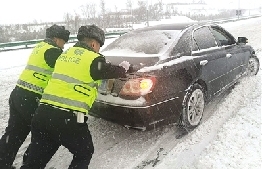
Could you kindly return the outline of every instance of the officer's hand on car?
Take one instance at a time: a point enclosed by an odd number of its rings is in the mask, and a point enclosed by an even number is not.
[[[129,68],[126,73],[131,73],[135,72],[135,69],[133,64],[130,64]]]
[[[127,72],[129,70],[130,64],[128,61],[124,61],[120,63],[119,66],[122,66],[126,71]]]

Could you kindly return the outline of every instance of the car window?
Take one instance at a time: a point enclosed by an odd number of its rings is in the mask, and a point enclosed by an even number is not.
[[[110,44],[102,51],[104,55],[109,55],[113,54],[122,53],[126,55],[145,54],[159,54],[167,50],[175,40],[178,36],[181,31],[181,30],[150,30],[146,31],[136,31],[130,32],[120,37]]]
[[[182,36],[179,39],[177,43],[171,53],[171,56],[176,56],[178,57],[183,55],[187,55],[187,56],[191,55],[191,49],[192,47],[190,46],[191,42],[191,31],[187,30],[189,31],[184,32]]]
[[[218,27],[214,26],[212,26],[211,29],[211,31],[215,37],[218,42],[220,46],[231,45],[235,43],[235,39],[232,37],[233,36],[229,34],[222,29]]]
[[[217,45],[216,40],[215,42],[215,38],[211,32],[208,27],[201,27],[194,31],[193,36],[194,39],[200,51],[202,49],[207,49],[211,47],[216,47]]]

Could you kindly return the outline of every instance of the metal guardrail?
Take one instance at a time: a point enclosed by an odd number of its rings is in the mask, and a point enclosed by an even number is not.
[[[36,40],[22,41],[14,42],[4,43],[0,43],[0,53],[1,51],[5,51],[21,49],[33,48],[35,44],[39,43],[40,42],[44,40],[42,39],[38,39]],[[106,39],[114,38],[122,35],[128,32],[124,31],[121,31],[123,32],[118,32],[106,33],[105,36]],[[73,43],[77,41],[77,37],[75,36],[70,36],[69,39],[68,43]]]

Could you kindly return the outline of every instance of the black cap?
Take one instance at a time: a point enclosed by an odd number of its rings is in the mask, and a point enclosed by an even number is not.
[[[68,42],[70,33],[67,29],[66,31],[64,26],[59,26],[55,24],[50,27],[46,29],[46,38],[54,38],[54,37],[62,39],[66,42]]]
[[[102,47],[104,44],[105,39],[105,35],[104,31],[100,28],[93,24],[94,25],[81,26],[78,31],[77,38],[80,41],[84,39],[84,37],[91,38],[96,40],[100,43],[100,47]]]

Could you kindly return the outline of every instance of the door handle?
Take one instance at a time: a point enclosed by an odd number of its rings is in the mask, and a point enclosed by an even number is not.
[[[207,64],[208,62],[208,60],[202,60],[201,62],[200,60],[200,65],[203,66]]]
[[[230,54],[226,54],[227,59],[228,58],[231,58],[232,56],[232,54],[228,53]]]

